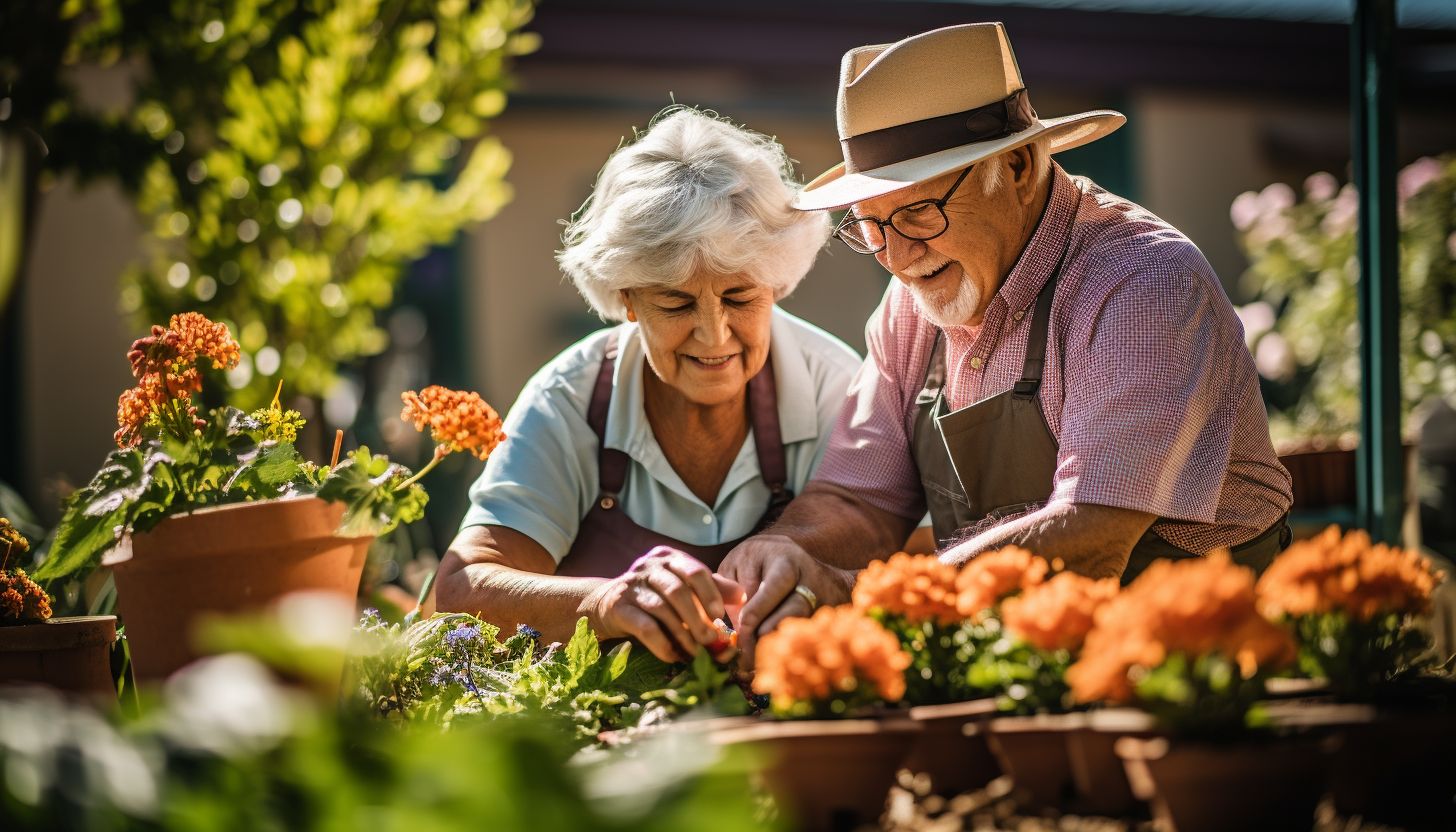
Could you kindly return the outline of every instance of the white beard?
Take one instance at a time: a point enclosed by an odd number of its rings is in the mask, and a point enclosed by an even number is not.
[[[950,327],[967,325],[979,306],[981,298],[979,288],[963,274],[959,284],[952,295],[948,297],[941,293],[934,297],[914,283],[909,284],[917,306],[922,316],[933,324],[943,329]]]

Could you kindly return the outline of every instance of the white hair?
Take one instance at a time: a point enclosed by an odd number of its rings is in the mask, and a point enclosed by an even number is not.
[[[1045,136],[1041,136],[1024,145],[1030,152],[1033,171],[1033,182],[1038,186],[1043,185],[1050,176],[1051,168],[1050,142]],[[972,176],[984,196],[992,196],[1005,185],[1004,168],[1001,164],[978,165]],[[986,161],[999,160],[1001,156],[1020,148],[1013,148],[990,158]]]
[[[718,274],[742,274],[771,289],[776,301],[789,295],[806,274],[830,235],[828,213],[796,211],[789,206],[798,189],[790,161],[778,141],[694,108],[675,106],[658,113],[646,131],[614,152],[599,173],[591,196],[566,227],[557,260],[561,268],[597,314],[605,320],[626,320],[621,290],[646,287],[675,287],[705,270]]]

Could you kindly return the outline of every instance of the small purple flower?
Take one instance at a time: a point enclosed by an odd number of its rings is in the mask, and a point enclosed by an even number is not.
[[[516,634],[527,637],[539,643],[542,639],[542,634],[537,630],[525,624],[518,624]]]
[[[480,639],[481,631],[479,625],[468,625],[459,627],[450,631],[445,634],[444,638],[447,644],[452,647],[460,646],[462,642],[466,643]]]

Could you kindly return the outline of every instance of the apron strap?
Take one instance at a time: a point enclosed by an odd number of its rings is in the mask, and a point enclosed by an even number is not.
[[[922,388],[916,399],[916,404],[920,406],[933,405],[939,397],[944,384],[946,369],[944,354],[943,332],[937,326],[934,330],[934,338],[931,352],[926,371]]]
[[[605,352],[594,385],[588,410],[587,421],[599,441],[599,486],[600,502],[603,508],[610,509],[616,504],[615,498],[624,486],[630,458],[624,451],[605,447],[606,427],[614,381],[615,363],[619,353],[618,330],[613,329],[606,339]]]
[[[1037,296],[1024,360],[1022,377],[1013,387],[1015,395],[1022,397],[1034,396],[1038,391],[1043,375],[1051,309],[1057,284],[1071,246],[1071,237],[1080,209],[1079,205],[1074,208],[1067,230],[1067,239],[1061,250],[1058,261]],[[1078,200],[1085,194],[1078,184]]]
[[[761,476],[771,492],[771,505],[786,503],[793,496],[787,487],[786,453],[782,440],[777,405],[776,383],[771,356],[764,366],[748,383],[747,396],[750,417]]]

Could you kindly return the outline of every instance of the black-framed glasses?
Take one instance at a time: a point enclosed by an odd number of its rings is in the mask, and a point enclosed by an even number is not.
[[[855,251],[864,254],[874,254],[886,248],[885,228],[889,227],[906,239],[924,241],[936,238],[947,230],[949,222],[944,207],[975,164],[964,169],[942,198],[921,200],[896,208],[884,221],[874,217],[856,217],[851,208],[835,230],[834,235]]]

